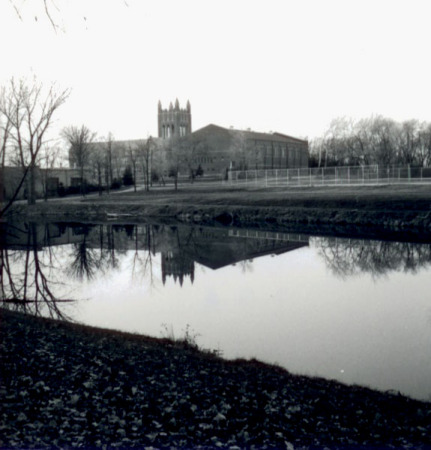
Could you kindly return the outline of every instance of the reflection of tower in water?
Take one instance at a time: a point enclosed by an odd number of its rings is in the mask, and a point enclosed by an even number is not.
[[[181,253],[176,253],[168,251],[168,252],[161,252],[162,274],[162,278],[163,284],[165,284],[167,276],[172,276],[175,282],[179,280],[180,285],[183,286],[184,278],[188,276],[190,277],[192,283],[194,282],[194,278],[195,266],[194,260]]]

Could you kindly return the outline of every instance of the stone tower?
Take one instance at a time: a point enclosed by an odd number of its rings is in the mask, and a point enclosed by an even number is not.
[[[181,109],[179,103],[178,99],[176,99],[174,107],[171,102],[168,109],[163,109],[160,100],[158,104],[158,134],[159,138],[168,138],[185,136],[191,134],[192,129],[191,122],[191,109],[190,102],[188,101],[185,109]]]

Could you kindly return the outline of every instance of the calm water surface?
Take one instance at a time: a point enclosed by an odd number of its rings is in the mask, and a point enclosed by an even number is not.
[[[199,346],[218,350],[227,358],[255,358],[280,365],[292,372],[323,377],[385,390],[394,390],[419,399],[431,400],[431,244],[423,244],[312,237],[297,234],[271,233],[242,230],[139,225],[116,226],[112,225],[80,226],[51,225],[42,227],[32,224],[8,233],[2,245],[2,267],[8,268],[12,279],[19,280],[26,265],[29,279],[42,280],[40,270],[49,284],[52,296],[34,291],[33,296],[39,301],[27,304],[26,309],[44,314],[63,315],[82,323],[158,336],[184,337],[186,332],[195,337]],[[11,283],[3,276],[5,297],[12,291]],[[14,303],[5,303],[10,308],[23,307]]]

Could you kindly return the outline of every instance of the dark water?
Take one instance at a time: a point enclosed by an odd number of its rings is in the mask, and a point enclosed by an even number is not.
[[[1,283],[3,306],[38,314],[75,320],[83,323],[159,336],[183,337],[187,333],[202,347],[217,350],[227,358],[252,357],[284,366],[292,372],[326,377],[386,390],[395,390],[416,398],[431,400],[431,244],[311,236],[294,233],[152,224],[131,225],[37,224],[16,224],[1,231]]]

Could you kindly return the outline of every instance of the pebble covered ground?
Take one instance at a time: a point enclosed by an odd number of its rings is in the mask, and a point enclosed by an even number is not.
[[[431,448],[431,403],[420,402],[392,393],[383,393],[364,388],[348,386],[322,379],[292,375],[282,369],[252,361],[227,361],[175,343],[44,319],[13,313],[0,308],[1,360],[0,399],[0,448],[9,448],[269,448]]]

